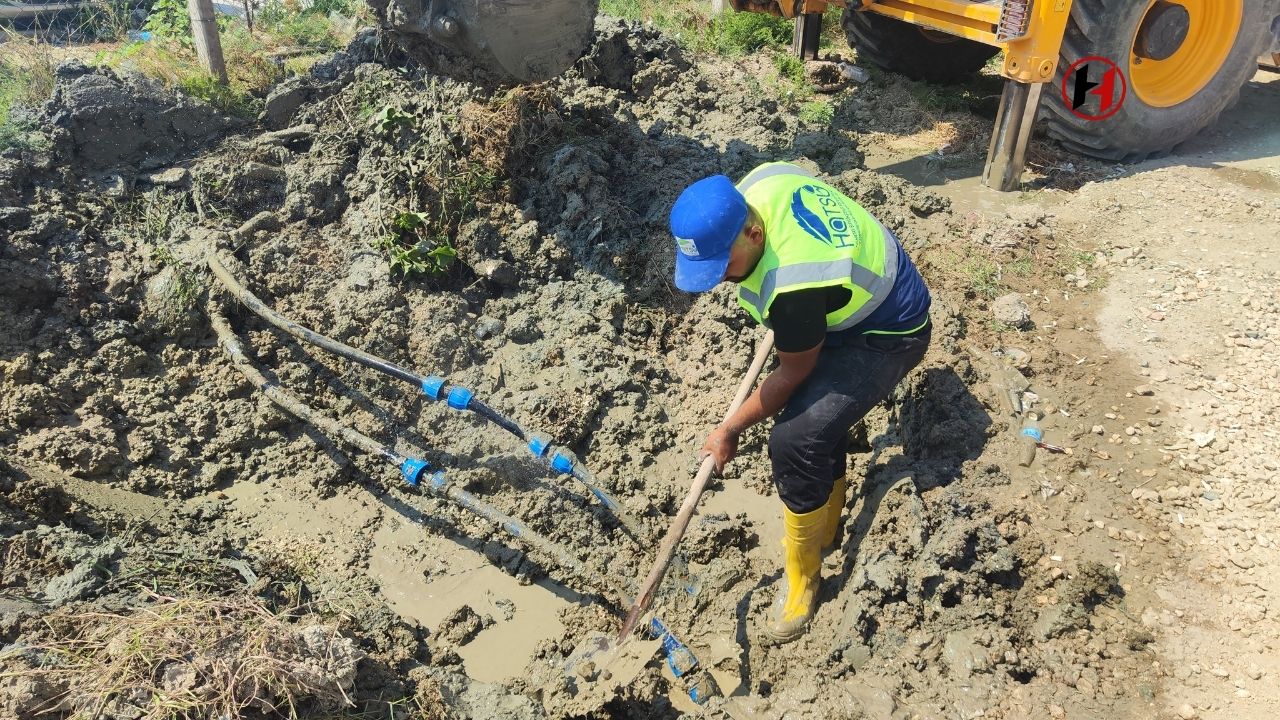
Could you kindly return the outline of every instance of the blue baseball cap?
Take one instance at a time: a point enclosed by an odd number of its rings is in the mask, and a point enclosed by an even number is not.
[[[724,278],[730,259],[730,249],[748,218],[748,208],[745,199],[729,178],[723,175],[715,175],[693,183],[682,192],[672,207],[670,218],[670,228],[677,246],[674,279],[676,286],[686,292],[704,292],[710,290]]]

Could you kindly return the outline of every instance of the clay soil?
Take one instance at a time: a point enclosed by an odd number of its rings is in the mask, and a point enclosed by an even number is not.
[[[273,92],[258,124],[225,119],[139,79],[69,64],[40,117],[51,151],[9,151],[0,168],[0,717],[344,717],[1123,718],[1273,718],[1280,712],[1275,519],[1278,264],[1272,248],[1280,223],[1280,76],[1260,71],[1222,122],[1173,155],[1136,166],[1105,166],[1036,141],[1030,189],[1005,196],[982,189],[975,178],[989,118],[920,106],[902,79],[880,76],[830,95],[834,118],[817,122],[771,92],[767,59],[695,59],[652,29],[602,19],[592,51],[566,76],[541,86],[494,90],[412,62],[374,32]],[[718,689],[701,707],[646,638],[608,655],[590,651],[613,631],[691,479],[702,438],[722,415],[760,337],[725,287],[695,298],[674,290],[666,210],[685,184],[717,171],[735,177],[771,159],[798,162],[847,192],[900,235],[933,291],[934,342],[925,360],[860,430],[841,548],[826,559],[818,614],[803,640],[773,648],[759,636],[780,582],[780,515],[758,427],[704,500],[656,610],[699,659],[698,687]],[[262,300],[302,324],[421,373],[441,375],[575,454],[643,525],[633,538],[580,487],[540,465],[515,438],[392,380],[295,341],[237,306],[205,267],[215,251]],[[209,313],[224,312],[258,368],[319,411],[444,470],[448,480],[567,548],[586,569],[578,573],[446,499],[406,486],[394,467],[296,420],[249,385],[216,342]],[[1024,467],[1008,391],[1041,413],[1048,450]],[[447,244],[458,254],[439,274],[399,272]]]

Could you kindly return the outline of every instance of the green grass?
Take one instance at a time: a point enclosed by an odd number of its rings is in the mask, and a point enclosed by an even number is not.
[[[1018,277],[1024,278],[1028,277],[1032,274],[1034,267],[1033,262],[1030,256],[1023,256],[1016,259],[1008,265],[1009,272]]]
[[[979,297],[987,299],[993,299],[1001,295],[1000,268],[990,258],[971,257],[962,264],[961,269],[969,279],[970,290]]]
[[[34,128],[27,123],[16,120],[13,112],[17,107],[34,108],[44,103],[52,93],[56,61],[48,47],[18,35],[6,32],[4,42],[0,44],[0,150],[19,148],[38,150],[46,144],[44,138],[34,133]]]
[[[805,75],[804,62],[794,55],[788,52],[779,52],[774,55],[774,65],[778,72],[780,78],[784,78],[797,85],[802,85],[806,82]]]
[[[186,76],[179,81],[177,87],[181,92],[207,103],[230,115],[250,119],[256,116],[260,109],[261,102],[244,89],[233,85],[223,85],[211,75],[200,73]]]
[[[810,100],[801,104],[799,109],[798,116],[801,120],[807,123],[826,126],[831,124],[834,118],[834,107],[828,102],[824,100]]]
[[[760,13],[741,13],[728,11],[714,18],[709,15],[710,3],[688,0],[678,0],[674,2],[660,2],[656,0],[600,0],[600,12],[612,16],[651,23],[660,30],[672,36],[685,47],[698,52],[705,52],[728,56],[738,56],[768,48],[782,49],[790,45],[792,34],[792,21]]]

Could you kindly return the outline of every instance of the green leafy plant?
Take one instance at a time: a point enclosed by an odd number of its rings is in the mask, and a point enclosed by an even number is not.
[[[390,134],[400,128],[411,128],[413,124],[413,116],[405,112],[395,105],[386,105],[370,117],[369,122],[374,129],[383,134]]]
[[[803,103],[800,107],[798,115],[801,120],[808,123],[822,125],[830,125],[834,118],[834,107],[828,102],[824,100],[812,100]]]
[[[399,212],[392,220],[390,232],[378,240],[377,244],[388,258],[391,270],[405,277],[420,275],[436,276],[444,273],[458,254],[446,235],[429,233],[430,219],[424,212]]]
[[[186,0],[155,0],[144,24],[143,28],[158,37],[174,40],[186,44],[191,44],[191,24]]]

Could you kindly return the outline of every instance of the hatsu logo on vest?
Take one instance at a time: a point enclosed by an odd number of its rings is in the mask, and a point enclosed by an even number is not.
[[[856,226],[848,218],[844,204],[831,189],[814,185],[804,185],[795,191],[792,198],[791,210],[798,225],[808,234],[827,245],[841,248],[856,245],[859,240]]]

